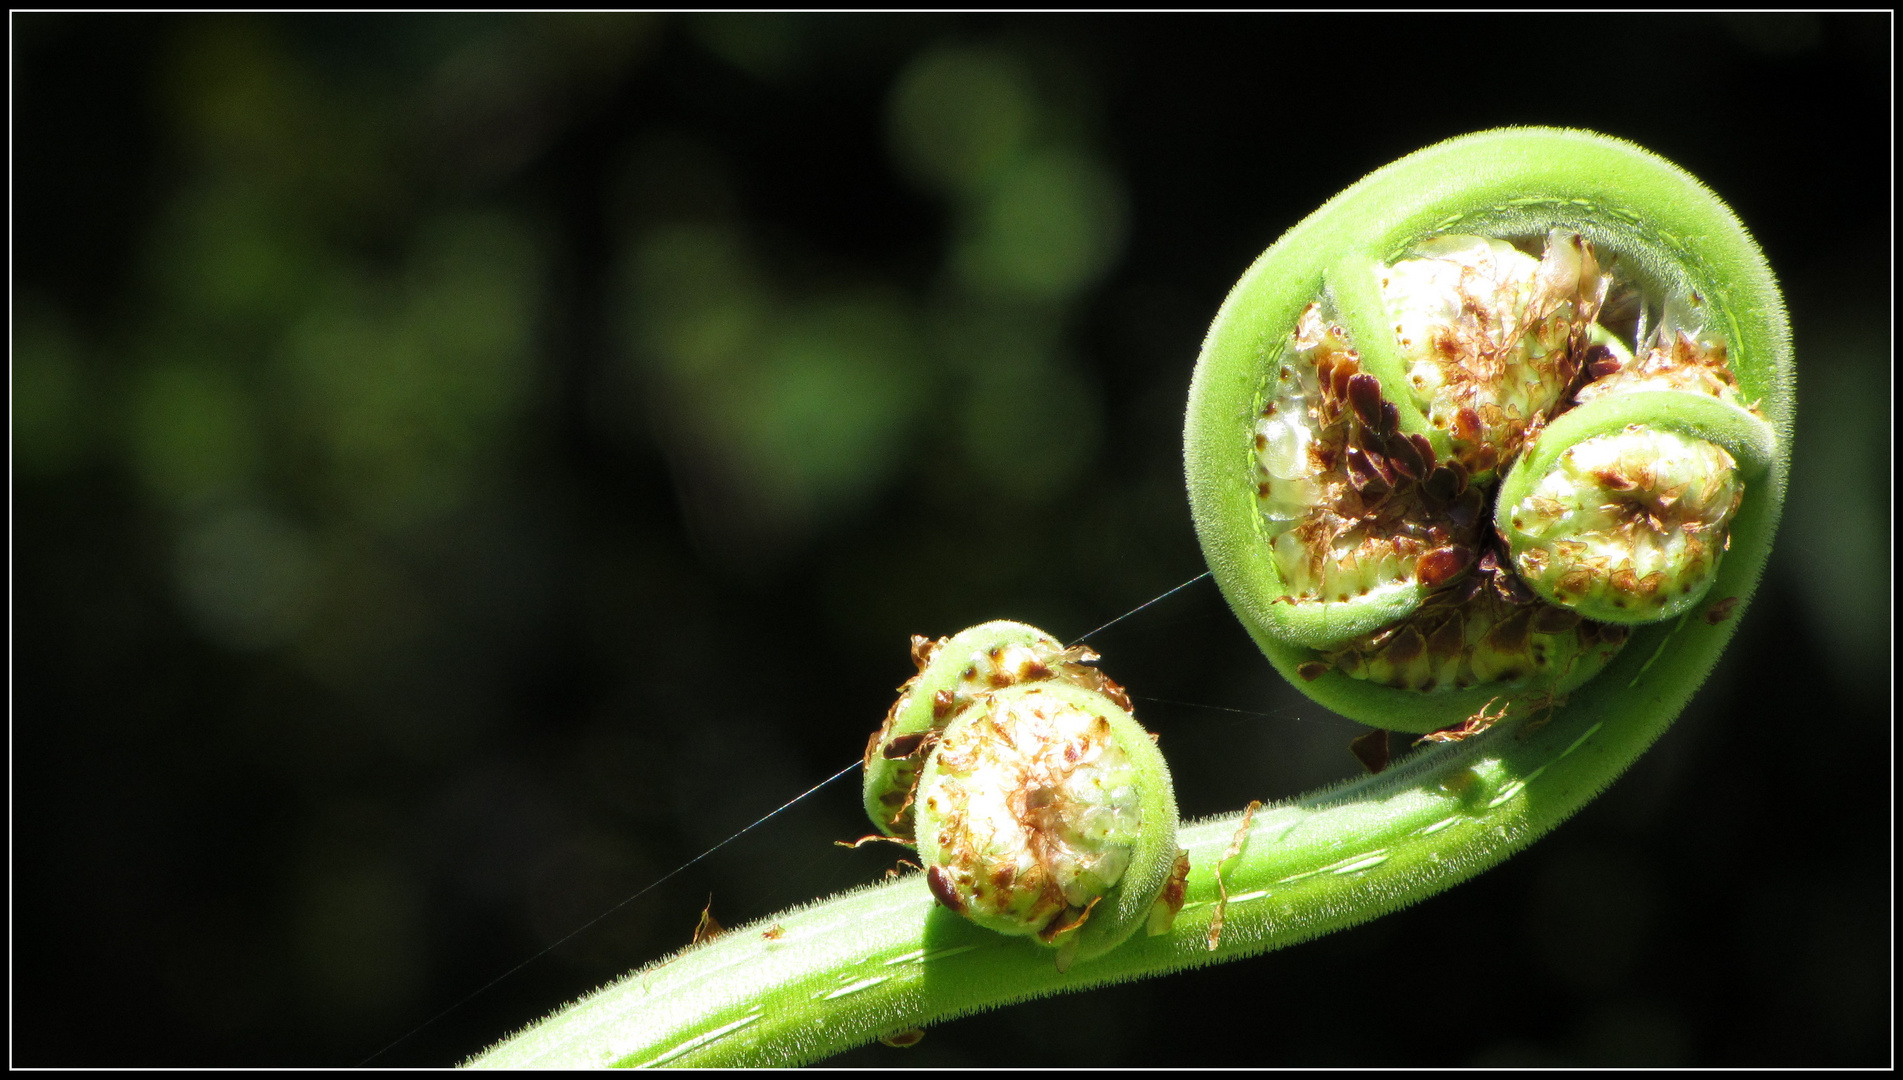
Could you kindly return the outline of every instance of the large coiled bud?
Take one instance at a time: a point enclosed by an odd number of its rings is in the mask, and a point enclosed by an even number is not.
[[[1317,701],[1370,725],[1421,733],[1464,724],[1499,699],[1546,711],[1614,664],[1646,628],[1685,614],[1710,594],[1733,606],[1753,586],[1783,493],[1777,446],[1790,421],[1788,329],[1760,255],[1721,203],[1680,171],[1641,150],[1587,133],[1529,129],[1483,133],[1430,148],[1367,177],[1289,232],[1243,277],[1212,326],[1193,382],[1186,434],[1188,472],[1199,537],[1223,594],[1274,664]],[[1742,528],[1755,550],[1748,564],[1727,570],[1732,537]],[[1648,633],[1648,659],[1666,642]]]

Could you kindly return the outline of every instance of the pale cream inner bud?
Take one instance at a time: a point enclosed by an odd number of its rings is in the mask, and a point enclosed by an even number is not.
[[[1430,423],[1450,436],[1455,458],[1476,475],[1488,474],[1514,457],[1530,429],[1565,405],[1565,392],[1579,372],[1579,358],[1611,283],[1590,246],[1574,234],[1555,229],[1547,238],[1542,258],[1536,260],[1504,241],[1473,236],[1447,235],[1418,245],[1413,256],[1381,271],[1382,290],[1407,367],[1410,394]]]
[[[935,778],[921,794],[934,820],[938,864],[972,920],[1006,933],[1043,935],[1072,922],[1124,876],[1142,825],[1135,770],[1104,716],[1034,687],[1018,693],[994,695],[984,714],[953,725],[938,747]]]

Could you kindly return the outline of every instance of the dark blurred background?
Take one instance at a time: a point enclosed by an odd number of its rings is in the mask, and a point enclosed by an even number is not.
[[[1368,926],[1254,960],[939,1024],[912,1050],[870,1046],[837,1059],[855,1065],[1882,1065],[1890,1053],[1889,457],[1890,16],[1712,17],[13,16],[13,1049],[16,1065],[350,1065],[856,757],[909,669],[906,637],[1012,616],[1071,639],[1203,569],[1181,491],[1180,415],[1200,336],[1234,278],[1282,230],[1363,173],[1437,139],[1507,123],[1578,125],[1638,141],[1701,176],[1752,228],[1787,287],[1802,368],[1798,462],[1779,553],[1729,657],[1674,729],[1609,793],[1536,847],[1471,883]],[[1171,758],[1185,815],[1206,816],[1348,776],[1355,732],[1283,687],[1205,581],[1094,638]],[[849,777],[651,892],[378,1058],[377,1064],[452,1064],[541,1013],[686,942],[706,901],[729,926],[880,876],[892,852],[832,846],[865,830]]]

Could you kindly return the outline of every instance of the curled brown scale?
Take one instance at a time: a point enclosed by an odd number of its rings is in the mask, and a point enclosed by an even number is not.
[[[1349,346],[1344,330],[1326,319],[1318,302],[1304,311],[1284,363],[1277,391],[1260,408],[1255,440],[1257,493],[1286,579],[1295,583],[1295,599],[1339,603],[1426,574],[1432,584],[1444,584],[1466,561],[1451,552],[1473,547],[1484,508],[1480,492],[1470,492],[1467,468],[1441,459],[1428,437],[1400,431],[1398,407],[1384,397],[1381,380],[1363,369],[1359,354]]]

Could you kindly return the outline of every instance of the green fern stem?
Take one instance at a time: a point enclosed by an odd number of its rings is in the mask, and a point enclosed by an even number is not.
[[[1589,801],[1662,732],[1690,695],[1685,653],[1656,659],[1629,651],[1536,732],[1506,725],[1462,743],[1424,749],[1381,774],[1256,812],[1238,855],[1221,868],[1228,899],[1218,948],[1208,949],[1208,931],[1219,895],[1214,868],[1241,826],[1241,814],[1202,821],[1180,832],[1192,864],[1187,903],[1168,935],[1136,938],[1108,954],[1060,975],[1048,949],[981,929],[936,905],[920,875],[859,890],[751,924],[634,973],[504,1042],[469,1064],[488,1067],[537,1067],[793,1065],[815,1061],[886,1034],[1017,1001],[1251,956],[1362,922],[1443,890],[1508,857]]]
[[[1564,698],[1525,692],[1485,701],[1511,717],[1468,739],[1421,748],[1384,772],[1255,812],[1208,820],[1179,830],[1191,863],[1186,903],[1167,934],[1137,938],[1060,973],[1049,949],[982,929],[936,904],[921,875],[854,891],[738,929],[640,970],[507,1039],[468,1064],[493,1067],[800,1065],[890,1034],[1012,1002],[1248,957],[1366,921],[1454,886],[1523,848],[1595,797],[1662,734],[1718,660],[1764,568],[1782,503],[1794,406],[1788,330],[1775,284],[1757,249],[1724,205],[1684,172],[1628,144],[1580,132],[1516,128],[1453,140],[1403,159],[1353,186],[1286,236],[1242,279],[1214,326],[1192,393],[1188,469],[1206,551],[1231,602],[1273,661],[1290,674],[1302,654],[1277,638],[1276,581],[1257,598],[1242,591],[1261,560],[1247,548],[1247,530],[1215,537],[1207,524],[1218,514],[1253,515],[1227,428],[1245,430],[1259,377],[1254,368],[1322,287],[1365,278],[1350,264],[1393,257],[1424,236],[1458,230],[1519,235],[1563,224],[1628,261],[1628,270],[1658,289],[1695,289],[1723,320],[1743,398],[1761,406],[1763,421],[1735,409],[1689,408],[1675,395],[1639,394],[1556,427],[1567,444],[1630,418],[1718,440],[1737,457],[1747,488],[1707,602],[1674,619],[1639,627],[1606,669]],[[1344,286],[1335,298],[1375,371],[1387,369],[1370,309]],[[1337,708],[1384,727],[1399,692],[1343,685]],[[1211,924],[1221,910],[1222,930],[1212,949]],[[1559,439],[1537,448],[1547,458],[1559,453]]]

